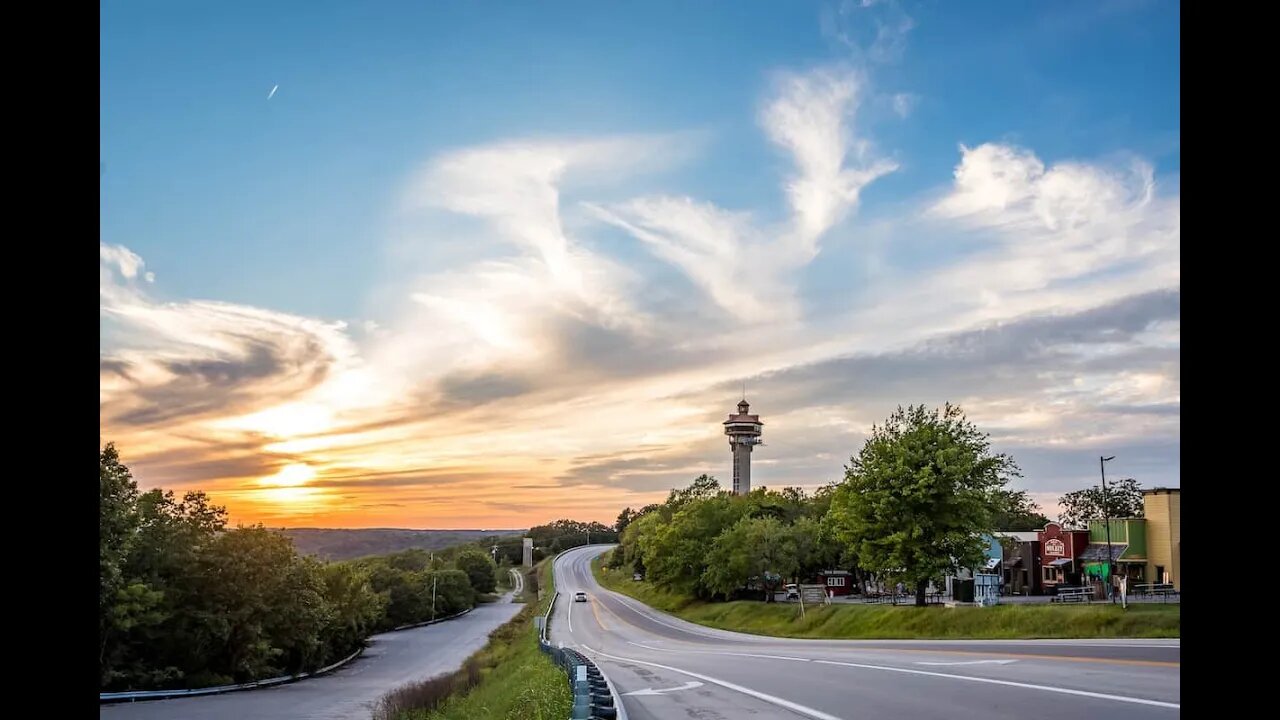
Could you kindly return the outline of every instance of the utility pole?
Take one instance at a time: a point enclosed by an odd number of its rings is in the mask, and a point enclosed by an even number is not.
[[[432,619],[434,622],[436,615],[436,610],[435,612],[436,602],[436,589],[437,575],[433,570],[432,597]]]
[[[1111,541],[1109,511],[1109,503],[1105,478],[1105,462],[1113,460],[1115,456],[1104,457],[1100,456],[1100,467],[1102,484],[1103,507],[1108,559],[1108,577],[1105,585],[1108,596],[1114,605],[1115,598],[1111,588],[1114,581],[1114,571],[1113,552]]]

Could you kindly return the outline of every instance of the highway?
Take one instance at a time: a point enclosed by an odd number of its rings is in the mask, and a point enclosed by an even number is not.
[[[555,583],[561,594],[551,621],[550,641],[574,647],[593,659],[622,696],[621,717],[637,720],[772,718],[832,720],[877,717],[951,720],[1123,718],[1127,720],[1177,718],[1180,714],[1180,640],[837,641],[772,638],[723,631],[685,622],[597,585],[589,561],[612,546],[598,545],[573,549],[556,558]],[[572,602],[577,590],[588,593],[587,603]]]
[[[329,674],[279,686],[216,695],[100,706],[100,719],[116,720],[369,720],[373,707],[384,694],[404,684],[457,670],[467,658],[485,645],[490,632],[514,617],[525,605],[511,602],[511,593],[492,603],[482,604],[466,615],[434,625],[374,635],[362,656]]]

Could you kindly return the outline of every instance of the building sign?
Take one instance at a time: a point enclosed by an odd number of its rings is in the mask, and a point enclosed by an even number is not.
[[[1045,540],[1044,547],[1044,555],[1057,556],[1061,557],[1066,555],[1064,542],[1056,538]]]
[[[801,597],[804,603],[813,604],[822,604],[828,602],[828,596],[826,588],[821,585],[802,585],[800,588]]]

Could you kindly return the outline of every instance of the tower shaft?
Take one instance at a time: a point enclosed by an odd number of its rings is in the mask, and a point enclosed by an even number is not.
[[[744,398],[737,406],[738,412],[730,415],[724,424],[725,432],[729,439],[733,462],[732,474],[733,480],[732,488],[735,494],[748,494],[751,489],[751,453],[755,445],[759,444],[763,424],[757,415],[749,414],[749,405]]]

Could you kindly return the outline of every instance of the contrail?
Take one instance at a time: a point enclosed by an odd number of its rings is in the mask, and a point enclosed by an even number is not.
[[[273,87],[268,96],[268,100],[269,100],[273,97],[279,87],[278,84],[274,86]]]

